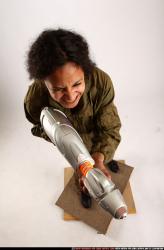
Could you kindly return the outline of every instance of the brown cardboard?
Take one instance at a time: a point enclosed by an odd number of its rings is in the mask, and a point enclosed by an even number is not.
[[[127,203],[128,210],[128,214],[136,214],[136,209],[134,200],[131,188],[130,182],[128,182],[126,187],[123,193],[123,195],[126,205]]]
[[[74,217],[79,219],[94,228],[99,232],[105,234],[112,219],[112,216],[98,205],[96,201],[92,199],[92,206],[90,209],[86,209],[81,205],[80,198],[80,193],[76,178],[74,174],[66,186],[64,190],[58,199],[56,203],[56,205],[57,205],[62,208],[68,213]],[[117,173],[110,172],[112,177],[112,180],[120,190],[122,194],[123,193],[125,189],[131,174],[133,170],[133,168],[125,164],[118,162],[120,169],[121,170]]]

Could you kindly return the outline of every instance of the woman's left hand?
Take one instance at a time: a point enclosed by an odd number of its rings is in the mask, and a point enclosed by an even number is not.
[[[104,156],[103,154],[99,152],[96,152],[92,154],[92,156],[95,162],[94,167],[100,169],[110,180],[111,178],[111,176],[109,171],[104,164]]]

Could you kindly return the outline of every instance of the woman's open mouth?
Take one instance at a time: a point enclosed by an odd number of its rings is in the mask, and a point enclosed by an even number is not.
[[[74,101],[70,101],[64,100],[65,103],[70,104],[74,104],[77,100],[79,96],[80,95],[77,95]]]

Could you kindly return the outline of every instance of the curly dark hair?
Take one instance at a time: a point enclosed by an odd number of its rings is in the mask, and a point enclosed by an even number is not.
[[[43,80],[55,70],[61,66],[62,66],[68,62],[73,62],[82,68],[86,76],[88,76],[96,65],[90,58],[89,53],[88,45],[85,39],[81,35],[77,33],[72,31],[59,28],[55,30],[51,29],[43,31],[31,46],[28,53],[27,58],[27,70],[29,74],[30,79],[38,79]]]

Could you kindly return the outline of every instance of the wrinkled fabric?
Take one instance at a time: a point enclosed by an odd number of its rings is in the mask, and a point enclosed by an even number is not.
[[[24,107],[26,118],[34,125],[31,131],[33,135],[41,137],[49,141],[50,140],[42,129],[40,121],[40,114],[42,109],[46,106],[52,107],[60,110],[65,113],[75,129],[77,130],[81,137],[88,150],[91,154],[95,152],[99,152],[103,153],[105,158],[105,162],[108,162],[112,160],[116,149],[120,142],[121,138],[119,131],[120,131],[121,124],[117,109],[114,103],[114,90],[112,82],[108,74],[96,67],[95,67],[92,73],[89,77],[85,77],[85,83],[86,85],[85,90],[78,104],[75,108],[71,109],[67,109],[63,107],[58,103],[52,99],[43,81],[36,80],[30,85],[27,93],[24,100]]]

